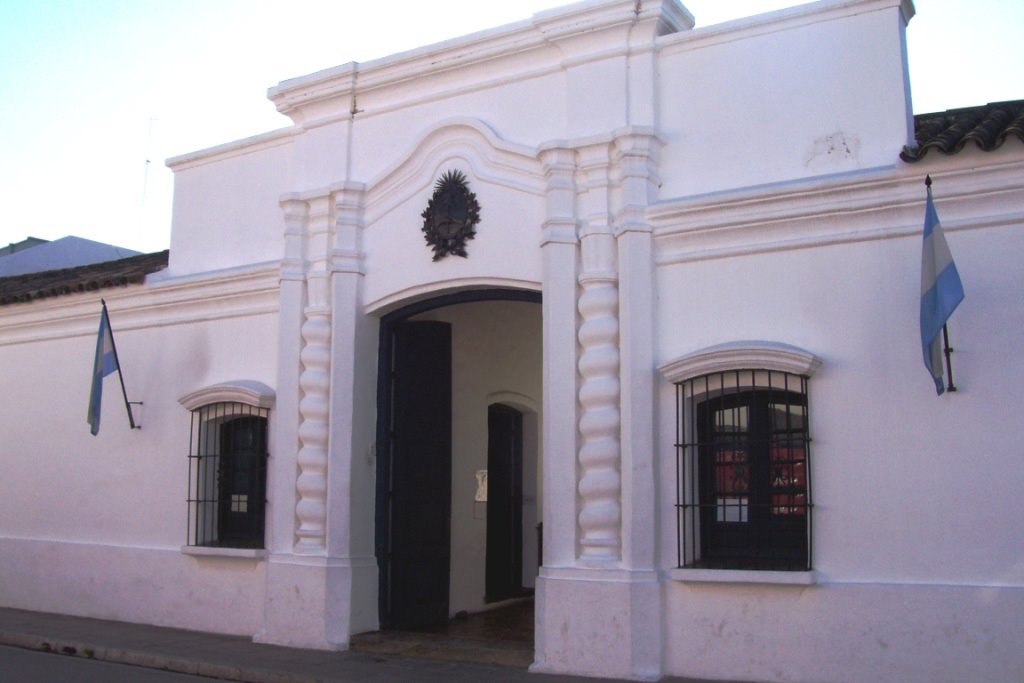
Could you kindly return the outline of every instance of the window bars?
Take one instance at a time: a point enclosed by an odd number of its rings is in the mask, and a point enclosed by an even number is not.
[[[232,402],[221,402],[200,407],[192,412],[189,456],[188,545],[249,548],[264,548],[264,514],[266,502],[267,436],[268,409]]]
[[[677,384],[676,468],[677,562],[678,567],[777,570],[807,570],[811,569],[812,507],[806,377],[785,372],[764,370],[737,370],[703,375]]]

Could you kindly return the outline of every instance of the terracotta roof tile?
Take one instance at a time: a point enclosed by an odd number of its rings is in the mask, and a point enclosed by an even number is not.
[[[112,261],[62,269],[45,271],[0,278],[0,305],[6,305],[82,292],[142,283],[146,275],[167,267],[169,251],[165,251],[139,255]]]
[[[964,148],[968,142],[974,142],[980,150],[991,151],[1001,146],[1007,138],[1013,136],[1024,143],[1024,100],[991,103],[977,107],[950,110],[943,112],[915,115],[915,145],[905,146],[899,157],[905,162],[918,162],[932,149],[936,149],[947,155],[955,154]]]

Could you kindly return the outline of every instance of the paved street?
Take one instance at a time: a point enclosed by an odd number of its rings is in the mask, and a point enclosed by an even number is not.
[[[0,607],[0,646],[4,646],[0,655],[0,683],[68,683],[120,681],[167,683],[218,679],[251,683],[394,683],[410,681],[422,683],[609,683],[610,679],[529,673],[525,667],[476,664],[462,661],[428,660],[410,656],[295,649],[256,643],[249,638]],[[668,677],[663,683],[709,683],[701,680]],[[194,677],[187,674],[205,674],[212,678]],[[99,663],[113,668],[94,668]],[[168,670],[185,673],[169,675]]]
[[[7,683],[117,683],[210,683],[213,679],[199,676],[155,670],[64,655],[0,646],[0,681]]]

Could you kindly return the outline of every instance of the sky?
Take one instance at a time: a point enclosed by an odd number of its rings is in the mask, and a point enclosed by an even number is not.
[[[290,125],[266,97],[266,90],[284,80],[352,61],[362,62],[527,18],[535,12],[568,3],[557,0],[452,0],[371,2],[348,0],[2,0],[0,6],[0,203],[6,211],[0,223],[0,246],[32,236],[53,240],[69,234],[150,253],[169,246],[173,175],[164,163],[167,158]],[[908,28],[908,51],[915,113],[1024,98],[1024,3],[1020,0],[916,0],[917,13]],[[798,0],[682,0],[700,27],[801,4]]]

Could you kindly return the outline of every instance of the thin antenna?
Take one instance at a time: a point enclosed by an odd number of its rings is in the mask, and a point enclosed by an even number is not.
[[[145,152],[144,173],[139,216],[139,230],[144,230],[145,225],[147,192],[148,186],[148,173],[151,162],[151,152],[153,128],[154,121],[158,120],[154,117],[150,117],[148,123],[148,128]]]

